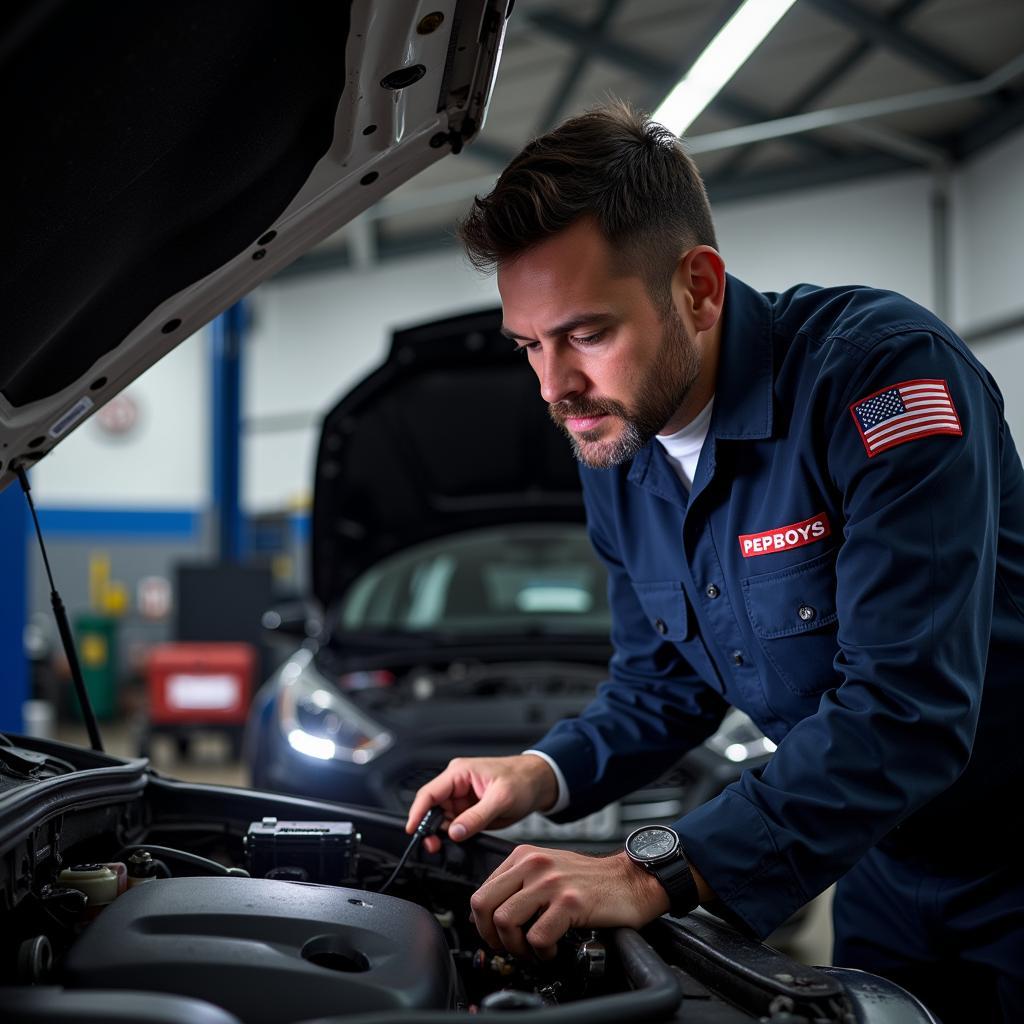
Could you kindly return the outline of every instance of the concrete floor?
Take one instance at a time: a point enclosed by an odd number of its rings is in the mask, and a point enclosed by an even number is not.
[[[180,758],[171,738],[156,736],[153,740],[151,759],[154,767],[165,774],[186,781],[235,786],[249,786],[248,772],[240,762],[231,760],[228,743],[222,734],[212,732],[196,734],[187,759]],[[811,965],[830,965],[832,939],[831,916],[832,888],[810,903],[807,918],[795,936],[777,945],[796,960]],[[101,734],[106,751],[116,756],[136,756],[136,731],[123,721],[101,723]],[[61,724],[57,737],[60,741],[88,746],[88,738],[84,726]]]

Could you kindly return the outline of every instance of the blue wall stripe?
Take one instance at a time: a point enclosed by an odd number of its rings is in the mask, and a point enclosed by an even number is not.
[[[29,667],[24,652],[23,635],[27,611],[27,546],[9,542],[9,538],[17,536],[30,522],[24,497],[18,485],[12,485],[0,494],[0,649],[3,653],[3,673],[0,685],[0,731],[22,732],[23,728],[22,704],[29,695],[30,683]]]
[[[309,543],[311,536],[311,514],[307,513],[293,513],[291,517],[292,526],[297,541],[301,543]]]
[[[199,511],[167,509],[81,508],[42,507],[37,510],[44,537],[85,538],[102,536],[114,539],[159,538],[198,541],[201,537],[203,513]],[[310,542],[311,518],[310,513],[293,513],[287,518],[294,540],[304,544]],[[30,518],[25,515],[25,530],[34,542],[34,530]],[[246,533],[255,529],[247,518],[242,525]]]
[[[44,508],[37,510],[44,537],[78,537],[111,536],[122,539],[137,538],[167,538],[183,540],[198,540],[201,535],[202,513],[190,510],[93,508]],[[30,520],[27,528],[32,529]]]

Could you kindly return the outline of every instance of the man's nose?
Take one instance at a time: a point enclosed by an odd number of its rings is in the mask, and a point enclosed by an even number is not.
[[[573,364],[572,360],[550,350],[541,354],[540,365],[535,367],[540,383],[541,396],[549,405],[581,394],[585,388],[583,376]]]

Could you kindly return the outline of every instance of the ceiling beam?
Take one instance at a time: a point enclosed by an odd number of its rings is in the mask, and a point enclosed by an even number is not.
[[[824,95],[874,50],[874,43],[862,39],[831,65],[809,82],[790,102],[779,115],[785,117],[805,112],[817,100]],[[746,166],[757,148],[755,144],[737,151],[728,162],[722,165],[716,174],[724,180],[738,175],[742,167]],[[886,20],[896,26],[921,6],[924,0],[906,0],[886,16]]]
[[[830,185],[872,176],[917,169],[905,160],[895,155],[883,153],[869,153],[853,158],[847,157],[747,175],[726,180],[712,176],[705,182],[713,207],[727,202],[756,198],[778,193]]]
[[[554,89],[548,106],[536,124],[535,133],[541,134],[551,129],[559,120],[568,102],[585,71],[591,56],[591,49],[579,45],[572,63]],[[620,5],[621,0],[605,0],[597,15],[587,27],[589,31],[603,37],[612,18]]]
[[[630,72],[665,95],[680,79],[692,61],[683,66],[607,36],[551,10],[540,10],[529,15],[529,21],[538,29],[553,38],[587,49],[590,53],[623,70]],[[770,112],[756,105],[734,98],[722,92],[710,104],[737,121],[757,123],[772,118]],[[838,152],[836,148],[818,139],[802,138],[793,140],[795,144],[821,155],[835,156]]]
[[[551,37],[588,50],[592,56],[597,56],[622,69],[630,72],[642,79],[659,84],[675,84],[679,76],[679,68],[673,63],[617,40],[552,10],[543,9],[530,13],[527,18],[531,25]]]
[[[893,19],[879,16],[848,0],[809,0],[813,5],[836,20],[841,22],[875,44],[895,52],[946,81],[957,83],[976,80],[980,76],[979,72],[906,31]]]
[[[1005,100],[1001,108],[985,120],[979,121],[952,139],[952,148],[957,158],[963,159],[994,143],[1006,135],[1024,125],[1024,91]]]
[[[1006,89],[1010,82],[1024,74],[1024,54],[1020,54],[984,78],[973,82],[940,86],[912,93],[825,109],[816,109],[789,117],[688,137],[688,150],[695,154],[717,151],[750,144],[754,142],[787,137],[848,124],[858,123],[916,110],[939,107],[966,100],[974,100]]]

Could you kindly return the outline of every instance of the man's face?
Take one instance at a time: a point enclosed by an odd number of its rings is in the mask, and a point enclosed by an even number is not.
[[[568,436],[578,460],[596,469],[626,462],[657,433],[669,433],[684,426],[690,416],[680,420],[680,411],[701,369],[700,355],[673,307],[665,313],[657,308],[642,278],[618,273],[608,244],[593,221],[581,220],[498,269],[498,285],[503,304],[504,330],[525,353],[540,382],[540,389],[552,417]]]

